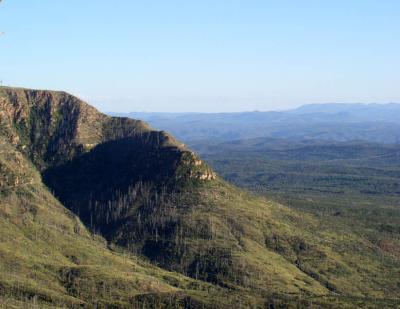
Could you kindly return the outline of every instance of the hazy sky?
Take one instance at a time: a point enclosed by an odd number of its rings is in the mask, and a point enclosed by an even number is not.
[[[283,109],[307,103],[328,102],[400,102],[400,0],[390,0],[179,0],[104,1],[99,0],[4,0],[0,6],[0,32],[5,32],[0,38],[0,79],[6,85],[65,90],[83,98],[104,111],[234,111]]]

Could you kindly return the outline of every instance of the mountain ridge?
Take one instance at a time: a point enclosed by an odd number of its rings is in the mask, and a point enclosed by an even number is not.
[[[191,151],[165,134],[150,130],[145,124],[133,120],[107,117],[85,106],[83,116],[76,112],[75,98],[63,94],[24,90],[0,90],[1,118],[0,134],[8,145],[37,167],[46,185],[67,209],[75,213],[92,232],[102,234],[109,246],[144,258],[156,266],[171,271],[188,284],[196,284],[203,289],[211,286],[218,293],[233,293],[231,301],[239,294],[255,306],[273,299],[286,304],[303,304],[299,297],[307,302],[314,301],[329,307],[330,297],[351,306],[368,301],[367,296],[374,295],[380,303],[390,301],[399,294],[394,268],[399,260],[383,252],[372,240],[353,234],[346,234],[346,226],[341,226],[339,230],[322,226],[316,217],[296,211],[263,198],[254,196],[227,183],[219,177]],[[9,164],[4,156],[4,180],[15,186],[21,182],[7,179]],[[24,173],[28,170],[22,167],[19,179],[29,179]],[[18,207],[26,202],[16,200]],[[183,292],[192,293],[187,287]]]
[[[46,168],[46,165],[57,165],[76,156],[83,154],[101,143],[129,137],[142,139],[144,144],[172,150],[187,157],[186,163],[198,166],[204,164],[198,158],[181,143],[164,131],[158,131],[151,129],[144,121],[125,118],[109,117],[99,112],[91,106],[75,97],[63,92],[35,90],[20,88],[15,89],[2,87],[0,91],[2,95],[0,103],[1,110],[0,115],[2,130],[7,131],[11,143],[15,145],[23,152],[27,154],[40,169]],[[211,171],[209,177],[213,177]],[[194,173],[192,177],[198,177]],[[47,136],[48,140],[44,140]]]
[[[228,141],[242,139],[267,137],[274,138],[283,138],[299,140],[310,139],[319,139],[339,141],[363,140],[373,142],[396,143],[400,141],[400,120],[398,116],[400,111],[400,104],[387,104],[383,105],[375,104],[323,104],[307,105],[288,111],[221,113],[136,113],[116,114],[147,120],[153,127],[166,129],[180,139],[189,144],[194,141],[205,139],[221,141]]]

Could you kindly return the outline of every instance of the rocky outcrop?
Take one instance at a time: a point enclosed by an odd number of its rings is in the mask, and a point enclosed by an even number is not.
[[[216,179],[216,173],[210,168],[191,151],[185,153],[181,160],[181,171],[177,174],[178,178],[182,177],[185,178],[201,180],[207,181]]]
[[[119,235],[121,228],[134,219],[140,208],[150,204],[154,207],[160,203],[160,196],[174,196],[175,192],[189,183],[206,182],[216,179],[216,174],[192,152],[167,132],[154,130],[143,121],[126,118],[110,117],[99,112],[94,108],[75,97],[63,92],[20,89],[0,87],[0,121],[2,133],[19,151],[29,158],[42,173],[43,180],[65,206],[77,214],[87,226],[106,236],[110,241]],[[11,178],[7,176],[7,167],[4,163],[0,168],[0,173],[5,175],[0,181],[3,186],[14,187],[22,184],[22,179],[30,179],[27,175]]]
[[[13,190],[17,187],[35,182],[35,178],[33,174],[28,172],[32,171],[31,170],[22,154],[18,151],[4,139],[4,137],[0,135],[0,191],[6,191]]]
[[[91,106],[75,97],[64,92],[49,91],[2,87],[0,87],[0,128],[9,141],[29,157],[40,170],[45,170],[72,160],[92,150],[96,147],[104,143],[128,138],[133,140],[132,146],[140,148],[150,148],[154,151],[168,150],[176,155],[175,169],[178,171],[181,166],[187,172],[183,174],[178,172],[177,178],[185,177],[201,180],[211,180],[215,178],[215,173],[210,169],[181,143],[164,131],[156,131],[152,129],[143,121],[125,118],[109,117],[101,113]],[[151,169],[151,162],[146,163]],[[188,161],[184,158],[193,158]]]

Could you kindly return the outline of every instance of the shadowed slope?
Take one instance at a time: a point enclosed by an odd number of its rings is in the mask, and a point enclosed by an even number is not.
[[[158,299],[154,298],[153,303],[162,307],[170,305],[183,307],[190,303],[193,307],[210,305],[198,299],[215,293],[215,302],[219,302],[219,294],[224,292],[206,284],[173,274],[152,266],[135,257],[126,254],[110,251],[101,237],[91,235],[76,217],[62,206],[47,190],[41,183],[40,176],[26,159],[0,135],[1,152],[0,157],[0,255],[0,307],[10,308],[28,307],[36,305],[44,308],[48,305],[52,307],[109,307],[128,308],[145,306],[144,302],[150,303],[144,296],[150,293],[159,295]]]
[[[59,93],[51,93],[23,90],[6,89],[1,102],[7,109],[3,128],[11,142],[31,159],[41,171],[47,184],[64,205],[79,215],[87,226],[101,233],[107,240],[145,256],[155,264],[233,291],[239,291],[256,299],[268,299],[272,293],[288,299],[300,297],[306,299],[340,295],[355,298],[350,302],[366,301],[365,296],[384,298],[399,297],[398,259],[385,255],[361,236],[347,233],[345,226],[338,231],[324,227],[313,217],[250,195],[224,182],[194,154],[165,133],[154,131],[139,121],[106,117],[75,98]],[[42,105],[46,113],[38,112],[37,121],[29,120]],[[77,109],[81,109],[83,113],[70,113]],[[25,116],[21,116],[20,110],[26,110]]]

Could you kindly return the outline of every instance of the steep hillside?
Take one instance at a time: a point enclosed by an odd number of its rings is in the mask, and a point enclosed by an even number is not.
[[[152,266],[140,259],[122,252],[111,251],[101,237],[91,235],[82,224],[77,217],[67,210],[52,196],[41,182],[40,176],[29,161],[0,136],[0,287],[0,308],[62,307],[75,308],[102,308],[109,307],[118,308],[147,307],[152,304],[161,306],[170,304],[176,306],[210,306],[210,301],[219,303],[226,293],[215,287],[168,272]],[[159,297],[148,298],[151,293]]]
[[[55,98],[61,98],[60,109],[66,101],[64,93],[53,93],[29,91],[20,89],[1,89],[0,130],[0,308],[18,308],[36,306],[41,308],[68,307],[128,308],[136,307],[145,308],[154,306],[213,307],[215,303],[222,307],[230,302],[225,292],[219,288],[153,267],[139,258],[120,251],[111,250],[100,236],[93,236],[73,213],[67,210],[56,200],[42,183],[40,174],[28,159],[30,157],[41,170],[53,162],[57,164],[85,151],[85,147],[75,140],[80,141],[68,125],[73,125],[79,121],[77,113],[72,117],[69,112],[59,115],[61,125],[57,127],[48,111],[57,109]],[[43,97],[45,107],[37,106],[26,98]],[[35,122],[29,114],[30,109],[35,111]],[[68,111],[78,108],[72,105],[68,107]],[[70,151],[69,147],[73,147],[78,152]],[[235,295],[230,293],[231,300],[235,299]],[[38,108],[47,112],[36,112]],[[91,107],[81,105],[90,111]],[[92,142],[96,136],[90,136]],[[35,135],[32,131],[39,130]]]
[[[144,147],[143,152],[155,149],[167,154],[170,158],[171,169],[177,168],[182,160],[189,164],[195,163],[196,159],[193,153],[185,149],[185,146],[166,133],[152,130],[145,122],[124,118],[118,118],[108,117],[100,113],[92,107],[76,98],[63,92],[41,91],[0,87],[0,109],[1,129],[12,144],[29,157],[40,170],[59,165],[83,154],[100,144],[124,139],[136,144],[132,144],[131,147],[136,147],[138,143]],[[144,166],[154,161],[144,162]]]
[[[7,144],[14,148],[21,161],[26,155],[42,174],[44,181],[62,204],[74,212],[92,232],[100,233],[111,246],[117,245],[143,257],[159,267],[181,273],[173,275],[161,270],[160,284],[165,284],[159,291],[173,292],[168,276],[173,276],[186,283],[183,293],[195,302],[204,295],[196,290],[208,290],[215,292],[202,300],[217,306],[228,305],[240,293],[244,307],[257,303],[264,307],[270,299],[297,305],[315,303],[325,306],[387,306],[391,306],[398,301],[400,290],[399,256],[380,248],[361,235],[353,234],[344,226],[331,227],[322,225],[315,217],[301,213],[242,191],[226,183],[193,153],[166,133],[154,131],[141,121],[106,116],[66,93],[0,88],[1,130]],[[11,188],[12,195],[17,185],[26,182],[28,186],[40,176],[31,169],[21,169],[21,173],[7,173],[10,167],[4,158],[4,183]],[[46,190],[36,202],[46,205],[53,201],[60,211],[65,211]],[[71,238],[62,229],[58,237],[66,236],[57,245],[75,244],[75,238]],[[123,259],[120,255],[111,253],[102,247],[111,260],[102,260],[101,265],[113,263],[113,259]],[[70,261],[83,265],[78,252],[73,252]],[[112,291],[126,291],[116,278]],[[225,294],[229,292],[228,303],[218,304]],[[49,220],[64,218],[58,214],[49,214]],[[147,265],[141,268],[144,273],[155,267]],[[119,270],[110,270],[109,276],[118,276]],[[190,289],[191,284],[199,286],[194,292]],[[74,287],[79,295],[86,290]],[[16,205],[23,205],[27,201],[17,200]],[[26,199],[35,204],[33,195]],[[110,301],[120,298],[108,295]],[[104,268],[94,272],[100,276]],[[94,282],[86,285],[99,287]],[[93,247],[87,252],[97,252]],[[70,220],[77,220],[70,214]]]

